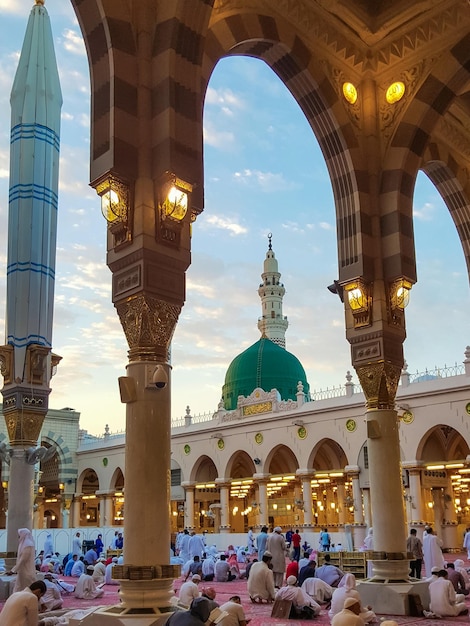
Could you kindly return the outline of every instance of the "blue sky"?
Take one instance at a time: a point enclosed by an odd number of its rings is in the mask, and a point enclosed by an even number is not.
[[[293,98],[267,66],[258,60],[240,57],[220,61],[211,79],[205,105],[205,209],[193,226],[192,263],[187,276],[187,299],[172,343],[172,416],[181,418],[188,404],[193,415],[216,410],[226,370],[234,356],[259,339],[257,320],[262,310],[257,292],[267,247],[267,233],[273,232],[273,245],[286,290],[283,309],[290,322],[286,337],[287,348],[302,361],[312,390],[343,385],[347,370],[352,370],[344,328],[344,313],[340,301],[325,288],[338,276],[334,204],[327,171],[315,138]],[[89,186],[89,76],[84,47],[72,7],[67,0],[47,0],[45,4],[51,18],[63,94],[56,293],[53,350],[64,357],[52,382],[51,408],[72,407],[81,412],[81,426],[98,435],[108,423],[112,431],[125,428],[125,411],[119,400],[117,377],[125,373],[127,345],[111,300],[111,275],[105,263],[105,225],[97,196]],[[436,190],[424,175],[419,176],[415,191],[414,218],[419,282],[414,286],[406,313],[408,339],[405,343],[405,356],[411,372],[463,362],[465,346],[470,343],[466,316],[470,302],[468,282],[463,252],[449,213]],[[6,268],[10,114],[9,95],[31,6],[23,0],[0,0],[0,267]],[[0,336],[4,338],[5,270],[0,271]]]

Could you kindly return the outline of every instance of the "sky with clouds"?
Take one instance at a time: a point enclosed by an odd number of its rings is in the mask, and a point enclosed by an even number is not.
[[[212,76],[206,98],[204,122],[205,155],[205,209],[193,226],[192,263],[187,275],[187,299],[175,333],[172,348],[172,417],[182,417],[188,404],[193,415],[217,410],[226,371],[233,358],[260,338],[256,322],[262,311],[257,293],[270,231],[273,235],[273,244],[286,292],[283,311],[290,321],[285,344],[303,363],[312,390],[344,385],[347,370],[352,370],[344,328],[344,313],[340,300],[325,288],[338,276],[334,203],[326,167],[314,136],[292,96],[262,61],[240,57],[222,60]],[[108,423],[112,432],[125,428],[125,409],[119,399],[117,377],[125,374],[128,347],[111,301],[111,275],[105,263],[106,225],[101,215],[99,199],[89,185],[89,78],[87,61],[80,31],[70,3],[66,0],[47,0],[46,6],[51,19],[64,101],[62,113],[58,238],[53,350],[63,358],[52,381],[51,408],[72,407],[81,413],[81,427],[100,435]],[[404,346],[410,373],[462,362],[469,339],[467,315],[470,301],[468,280],[462,248],[448,211],[439,195],[425,176],[420,174],[415,190],[414,223],[417,248],[418,283],[414,286],[406,313],[408,337]],[[0,336],[4,335],[7,240],[10,113],[9,96],[30,9],[26,0],[0,0],[0,268]]]

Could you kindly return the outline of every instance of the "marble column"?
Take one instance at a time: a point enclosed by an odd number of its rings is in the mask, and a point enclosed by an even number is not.
[[[347,466],[346,469],[347,472],[352,484],[352,494],[354,510],[353,512],[354,518],[354,524],[364,524],[364,516],[362,496],[359,479],[360,468],[357,466]]]
[[[268,521],[269,517],[268,512],[267,484],[269,479],[269,475],[259,474],[254,474],[253,479],[257,482],[258,486],[259,494],[259,508],[258,506],[259,524],[261,526],[268,526]]]
[[[364,517],[364,523],[368,528],[372,526],[371,504],[370,495],[370,489],[363,489],[362,492],[363,499]]]
[[[182,486],[185,491],[185,499],[184,520],[184,524],[186,529],[191,530],[195,528],[194,515],[195,515],[194,500],[195,488],[194,484],[190,483],[184,483],[183,481]]]
[[[302,493],[304,517],[303,529],[309,529],[313,528],[314,524],[313,520],[312,503],[313,502],[312,495],[312,489],[311,482],[312,472],[309,470],[298,470],[296,474],[300,478],[302,485]]]
[[[410,526],[417,523],[423,523],[425,517],[424,513],[421,484],[421,468],[416,463],[412,464],[403,463],[403,468],[408,470],[409,482],[410,512],[411,514],[408,518],[408,522]]]
[[[231,529],[230,520],[230,509],[229,511],[230,504],[229,500],[230,490],[230,483],[223,479],[216,479],[215,483],[220,489],[220,522],[219,533],[230,533]]]
[[[341,526],[345,524],[346,518],[347,507],[344,502],[345,496],[345,488],[344,481],[340,480],[337,484],[337,495],[338,517],[338,522]]]
[[[74,494],[74,496],[71,507],[72,518],[70,524],[71,522],[72,527],[81,527],[81,505],[82,501],[81,498],[81,494]]]

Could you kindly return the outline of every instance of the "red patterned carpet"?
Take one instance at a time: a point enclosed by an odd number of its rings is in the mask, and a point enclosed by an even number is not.
[[[271,618],[272,605],[261,604],[254,604],[250,601],[247,591],[247,585],[245,580],[238,580],[233,582],[221,583],[212,582],[206,584],[216,590],[216,600],[220,605],[229,600],[232,595],[237,595],[241,597],[247,620],[251,619],[250,626],[279,626],[286,624],[293,626],[306,626],[314,622],[319,626],[330,626],[327,610],[322,610],[321,614],[313,620],[287,620],[276,618]],[[464,623],[469,624],[469,615],[463,615],[455,618],[431,619],[406,616],[378,615],[378,622],[387,619],[395,619],[400,626],[412,626],[416,624],[423,626],[449,626],[453,624]],[[97,606],[97,601],[77,599],[72,594],[64,596],[64,609],[82,609]],[[100,606],[106,605],[110,606],[119,603],[118,587],[108,585],[104,587],[105,593],[103,597],[98,600]],[[182,579],[174,581],[174,591],[178,592],[182,582]],[[63,580],[74,584],[76,579],[64,577]],[[463,555],[452,555],[452,560],[463,557]],[[470,610],[470,595],[466,603]],[[205,585],[201,582],[200,587]]]

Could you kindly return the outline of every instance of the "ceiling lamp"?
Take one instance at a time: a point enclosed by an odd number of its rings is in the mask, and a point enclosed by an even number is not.
[[[386,99],[389,104],[393,104],[401,100],[405,93],[405,85],[402,81],[398,81],[391,84],[388,88],[386,92]]]
[[[349,82],[345,82],[342,87],[343,95],[345,99],[348,103],[352,105],[356,103],[358,96],[357,90],[356,88],[353,84]]]

